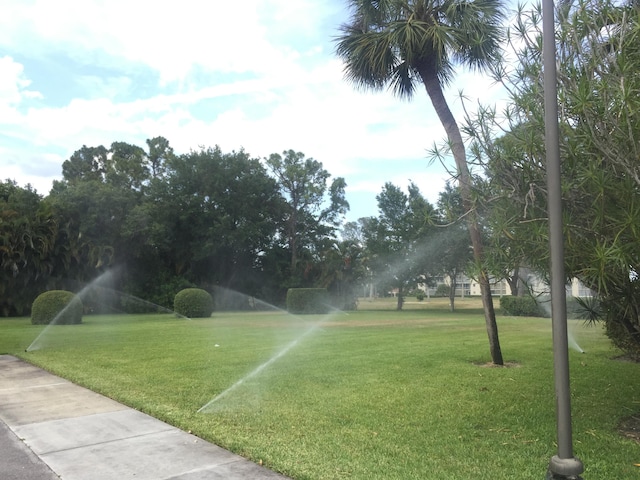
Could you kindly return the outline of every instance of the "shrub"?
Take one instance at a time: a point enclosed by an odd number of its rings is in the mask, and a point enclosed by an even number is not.
[[[196,285],[186,280],[182,277],[165,275],[163,274],[157,280],[156,284],[149,288],[146,286],[140,292],[133,292],[136,296],[144,298],[152,303],[168,309],[172,309],[175,295],[182,290],[188,288],[196,288]]]
[[[323,288],[290,288],[287,292],[286,303],[288,312],[295,314],[318,314],[327,313],[330,308],[329,296],[327,290]]]
[[[419,301],[423,301],[425,297],[425,296],[424,292],[420,291],[419,290],[416,294],[416,299]]]
[[[627,357],[635,361],[640,361],[640,342],[638,339],[638,330],[634,322],[637,318],[637,314],[630,306],[634,300],[626,301],[617,296],[610,295],[597,298],[594,297],[577,300],[583,310],[581,317],[588,322],[603,321],[605,325],[605,333],[614,346],[622,350]]]
[[[435,292],[435,296],[438,297],[449,297],[450,293],[450,286],[446,284],[439,284]]]
[[[504,296],[500,298],[500,308],[506,315],[517,316],[544,317],[544,313],[534,298],[530,296],[521,297],[513,296]]]
[[[609,320],[605,321],[605,330],[607,337],[612,341],[613,345],[621,350],[630,358],[636,361],[640,361],[640,348],[637,342],[633,340],[629,332],[622,323]]]
[[[189,318],[206,318],[211,316],[214,306],[212,296],[205,290],[197,288],[187,288],[180,291],[175,295],[174,302],[174,310],[177,314],[185,316]]]
[[[32,305],[31,320],[32,324],[46,325],[55,320],[55,324],[82,324],[83,304],[79,297],[69,291],[57,290],[52,290],[40,294],[34,301]]]

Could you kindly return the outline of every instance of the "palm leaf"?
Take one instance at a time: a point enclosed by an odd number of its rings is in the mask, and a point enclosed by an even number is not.
[[[391,45],[389,35],[383,32],[363,32],[352,26],[345,26],[341,29],[344,33],[337,45],[336,52],[345,62],[345,75],[348,80],[358,87],[377,89],[383,88],[394,71],[398,62]]]

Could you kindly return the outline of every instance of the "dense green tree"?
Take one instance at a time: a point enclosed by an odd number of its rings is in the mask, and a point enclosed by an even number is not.
[[[124,142],[113,142],[108,149],[102,145],[95,147],[84,146],[72,154],[70,158],[63,163],[62,170],[64,182],[71,184],[79,182],[94,181],[106,183],[118,188],[141,191],[144,186],[148,185],[151,179],[160,177],[164,174],[166,162],[173,158],[174,154],[168,140],[163,137],[156,137],[145,142],[150,151],[146,152],[142,147]]]
[[[108,162],[109,152],[104,146],[92,147],[87,147],[85,144],[82,148],[74,152],[69,159],[62,163],[62,172],[64,181],[70,183],[75,183],[81,181],[93,181],[104,182],[108,168]]]
[[[148,244],[159,251],[174,275],[183,276],[200,285],[220,285],[245,291],[258,288],[259,282],[255,275],[262,268],[261,259],[271,247],[282,214],[283,202],[275,182],[268,174],[258,159],[252,158],[244,151],[223,153],[219,147],[196,150],[176,157],[167,167],[166,182],[153,189],[154,204],[140,214],[140,235],[145,237]]]
[[[73,281],[88,282],[106,269],[118,266],[120,273],[114,287],[123,290],[132,289],[138,292],[150,292],[149,281],[139,278],[147,275],[159,283],[161,278],[167,283],[171,283],[159,267],[163,262],[158,257],[158,251],[150,247],[143,233],[148,233],[148,224],[159,225],[149,217],[155,200],[147,191],[151,186],[152,180],[160,182],[166,161],[174,156],[167,140],[161,136],[147,141],[149,153],[145,152],[141,147],[123,142],[113,142],[108,150],[104,146],[92,147],[84,146],[63,163],[63,180],[56,182],[46,202],[52,207],[64,229],[60,231],[59,251],[62,264],[57,272],[67,280],[58,280],[58,286],[73,289],[79,287]],[[163,303],[168,304],[176,292],[172,292]]]
[[[335,238],[335,233],[349,207],[345,197],[346,184],[343,178],[337,177],[328,185],[330,174],[323,167],[322,163],[312,158],[306,158],[303,153],[289,150],[279,154],[273,154],[265,161],[278,183],[282,195],[286,200],[284,222],[282,235],[286,240],[290,255],[291,286],[302,286],[304,281],[304,272],[306,268],[300,268],[299,261],[301,256],[316,255],[322,250],[325,238]]]
[[[0,312],[3,316],[28,313],[31,304],[40,291],[46,285],[47,277],[53,272],[55,265],[54,256],[58,231],[58,224],[56,219],[43,203],[41,197],[29,186],[22,188],[13,181],[8,180],[0,184]]]
[[[141,147],[122,142],[113,142],[108,150],[104,146],[92,147],[84,146],[63,163],[63,180],[55,183],[47,200],[56,210],[67,226],[71,235],[78,237],[75,242],[76,274],[78,280],[88,281],[106,267],[116,264],[125,265],[132,261],[138,254],[137,246],[126,234],[131,215],[144,201],[143,187],[148,184],[150,177],[147,156]]]
[[[451,312],[455,310],[455,296],[457,285],[457,279],[463,272],[473,276],[472,268],[473,258],[469,237],[463,220],[464,210],[459,190],[447,183],[444,190],[439,195],[437,206],[437,225],[429,239],[430,248],[428,252],[429,260],[429,267],[433,274],[442,273],[450,279],[449,299]]]
[[[106,182],[122,189],[141,191],[143,185],[149,181],[150,173],[148,166],[148,159],[146,153],[141,147],[123,142],[112,142],[110,150],[110,154],[106,176]]]
[[[498,61],[502,36],[501,24],[504,18],[502,3],[498,0],[475,0],[471,1],[449,0],[351,0],[352,17],[350,22],[342,26],[337,46],[337,53],[344,61],[347,78],[359,87],[379,89],[389,85],[398,96],[411,98],[419,84],[423,85],[445,130],[457,170],[457,176],[466,213],[466,219],[476,261],[480,266],[483,256],[483,246],[472,193],[472,180],[467,163],[465,149],[460,130],[444,96],[443,88],[453,80],[455,64],[461,64],[482,72]],[[481,288],[492,361],[497,364],[503,364],[488,274],[481,268],[477,274]]]
[[[166,138],[160,136],[145,140],[149,151],[147,154],[151,176],[154,179],[163,177],[165,172],[167,163],[173,159],[175,155],[173,149]]]
[[[67,241],[71,242],[71,257],[73,261],[67,265],[69,269],[67,274],[79,281],[89,281],[109,267],[117,263],[124,264],[136,254],[121,233],[127,221],[129,213],[139,202],[138,194],[130,190],[92,179],[86,180],[75,179],[71,182],[57,182],[46,201],[54,210],[60,222],[67,227]]]
[[[363,247],[358,241],[350,240],[334,241],[329,247],[322,251],[320,260],[321,272],[317,285],[327,289],[333,296],[336,306],[343,310],[355,310],[357,305],[357,297],[365,275],[362,261]]]
[[[416,185],[411,182],[407,195],[399,187],[387,182],[377,197],[379,216],[370,218],[364,225],[363,231],[367,250],[371,258],[370,265],[377,282],[383,287],[387,286],[397,290],[397,310],[401,310],[403,305],[403,297],[408,288],[415,288],[418,283],[425,283],[428,268],[424,261],[429,258],[425,253],[427,235],[434,221],[435,210],[423,196]]]
[[[529,174],[534,170],[542,168],[540,163],[533,160],[532,152],[522,151],[522,143],[517,139],[530,133],[523,124],[510,133],[491,141],[491,161],[485,165],[486,177],[475,184],[480,190],[479,195],[487,199],[484,210],[485,230],[488,239],[485,260],[486,267],[496,281],[503,279],[508,283],[512,296],[522,296],[529,293],[528,275],[533,268],[537,276],[546,277],[547,265],[542,263],[547,255],[537,256],[532,260],[527,244],[521,241],[513,225],[524,222],[529,223],[527,229],[532,239],[536,239],[548,248],[548,227],[546,223],[546,206],[535,201],[537,194],[546,189],[544,177],[535,182],[522,183],[524,179],[534,179]],[[540,131],[534,142],[545,143]],[[473,155],[477,156],[477,145],[472,145]],[[521,205],[515,198],[525,199],[525,204]],[[491,124],[490,120],[483,128]]]
[[[362,289],[358,295],[373,297],[375,286],[373,280],[373,272],[371,268],[371,253],[367,247],[365,231],[367,230],[367,226],[373,217],[363,217],[355,221],[351,221],[344,224],[341,233],[342,240],[357,247],[360,253],[356,258],[357,262],[352,267],[356,272],[355,276],[359,285]]]

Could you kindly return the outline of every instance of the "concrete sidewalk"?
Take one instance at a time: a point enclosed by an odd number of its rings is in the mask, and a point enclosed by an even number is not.
[[[132,409],[8,355],[0,355],[0,468],[3,480],[50,480],[60,478],[64,480],[212,480],[221,479],[282,480],[287,478],[149,416]]]

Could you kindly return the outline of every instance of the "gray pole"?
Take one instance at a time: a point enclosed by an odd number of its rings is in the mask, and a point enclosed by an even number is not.
[[[558,453],[551,458],[547,475],[547,479],[578,479],[584,468],[580,460],[573,457],[570,394],[567,321],[564,258],[561,177],[557,93],[556,56],[554,17],[554,0],[543,0],[543,50],[545,131],[546,165],[548,197],[548,207],[551,265],[551,298],[556,404]]]

